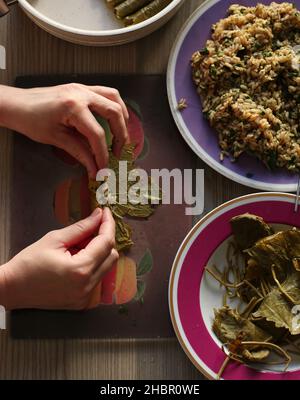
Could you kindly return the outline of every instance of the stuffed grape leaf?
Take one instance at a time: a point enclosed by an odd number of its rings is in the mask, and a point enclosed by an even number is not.
[[[236,311],[227,306],[225,306],[220,309],[214,311],[215,313],[215,317],[213,325],[213,330],[219,339],[224,343],[235,341],[238,337],[242,336],[244,341],[257,341],[261,342],[267,340],[271,336],[249,320],[240,316],[240,314]]]
[[[278,268],[278,270],[284,273],[291,267],[299,271],[300,249],[300,230],[296,229],[290,229],[292,230],[282,231],[270,236],[264,238],[260,240],[250,249],[246,250],[246,252],[260,267],[269,270],[273,264]]]
[[[107,189],[106,197],[115,200],[107,203],[107,205],[110,209],[116,222],[116,247],[118,251],[129,249],[133,244],[132,238],[132,230],[129,224],[124,221],[124,217],[128,217],[145,219],[150,217],[154,211],[154,207],[151,203],[151,193],[158,193],[158,201],[161,201],[161,195],[160,188],[156,187],[150,178],[147,183],[141,188],[141,197],[145,195],[148,201],[144,205],[144,203],[135,204],[129,201],[128,195],[130,188],[136,183],[132,181],[129,181],[128,177],[130,172],[137,168],[135,166],[134,153],[135,145],[129,144],[123,147],[120,160],[115,156],[111,150],[109,152],[109,163],[108,168],[114,171],[116,178],[116,192],[112,192]],[[90,179],[89,186],[91,194],[91,203],[93,209],[99,206],[96,196],[96,193],[101,183]],[[124,183],[121,178],[119,172],[119,161],[126,161],[127,175]],[[127,188],[124,189],[127,201],[124,203],[120,201],[121,194],[119,191],[122,184],[126,184]]]
[[[249,249],[259,240],[274,233],[273,229],[260,217],[249,213],[237,216],[231,219],[231,225],[234,236],[235,241],[241,250]]]

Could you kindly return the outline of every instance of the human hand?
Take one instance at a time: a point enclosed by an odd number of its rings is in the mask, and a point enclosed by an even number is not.
[[[119,157],[123,146],[128,140],[127,123],[129,116],[126,106],[117,90],[100,86],[87,86],[75,83],[45,88],[23,89],[0,86],[0,124],[10,129],[17,131],[38,142],[53,145],[67,152],[85,166],[90,178],[95,178],[97,171],[107,166],[108,160],[108,152],[104,130],[95,119],[92,112],[97,114],[108,120],[113,137],[113,150],[116,156]]]
[[[115,224],[109,208],[102,210],[97,208],[91,216],[75,224],[60,230],[51,232],[38,241],[21,252],[6,264],[0,268],[1,294],[1,301],[8,310],[24,308],[49,309],[60,309],[79,310],[88,308],[95,289],[105,274],[118,261],[118,252],[114,249],[115,241]],[[99,233],[81,250],[75,254],[70,250],[90,238],[95,232]]]

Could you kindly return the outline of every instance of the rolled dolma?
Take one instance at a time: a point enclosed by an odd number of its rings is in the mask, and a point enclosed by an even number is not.
[[[124,0],[106,0],[107,3],[109,7],[113,8],[119,5],[121,3],[126,1]]]
[[[146,20],[150,18],[155,15],[163,9],[169,4],[170,4],[172,0],[154,0],[149,4],[143,7],[143,8],[139,10],[135,13],[126,17],[124,20],[126,26],[136,24]]]
[[[151,0],[126,0],[120,4],[116,7],[115,8],[115,13],[117,17],[117,18],[121,19],[141,9],[145,6],[151,2]]]

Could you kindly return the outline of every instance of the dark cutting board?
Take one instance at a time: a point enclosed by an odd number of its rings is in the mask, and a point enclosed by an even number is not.
[[[81,312],[22,310],[13,312],[11,316],[11,333],[14,338],[83,338],[87,337],[100,338],[152,338],[173,336],[168,307],[168,279],[174,257],[180,244],[192,226],[192,218],[185,216],[185,205],[165,205],[159,207],[148,221],[133,221],[135,245],[129,255],[138,263],[146,251],[150,249],[153,259],[153,269],[141,278],[146,287],[142,302],[135,300],[124,306],[114,305],[101,305],[96,310]],[[51,147],[35,143],[16,133],[14,141],[11,219],[11,250],[13,255],[51,230],[63,227],[56,220],[53,210],[53,199],[56,188],[63,181],[71,177],[80,177],[84,172],[83,168],[66,164],[55,155]],[[171,117],[167,100],[165,77],[156,75],[148,76],[73,76],[45,76],[35,76],[19,77],[16,81],[16,86],[24,88],[55,85],[70,82],[78,82],[90,85],[104,85],[118,88],[122,96],[138,104],[142,115],[143,127],[149,146],[148,156],[136,163],[148,171],[152,168],[194,168],[196,159],[180,136]]]

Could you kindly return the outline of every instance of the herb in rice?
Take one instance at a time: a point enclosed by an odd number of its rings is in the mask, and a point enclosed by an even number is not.
[[[229,15],[212,26],[212,36],[203,49],[193,54],[192,59],[193,78],[202,101],[204,114],[218,133],[222,155],[231,155],[235,161],[244,152],[251,153],[260,159],[271,169],[281,167],[293,171],[300,171],[300,81],[298,48],[300,44],[300,13],[292,3],[273,3],[268,6],[259,4],[255,7],[247,7],[233,4],[229,9]]]

